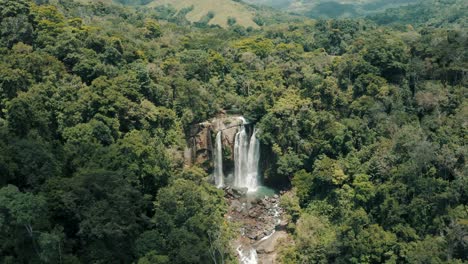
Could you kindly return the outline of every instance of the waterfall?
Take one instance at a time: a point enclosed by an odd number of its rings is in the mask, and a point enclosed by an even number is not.
[[[250,139],[248,157],[248,163],[247,170],[248,172],[246,181],[248,189],[250,190],[251,189],[256,190],[258,185],[258,166],[260,158],[260,143],[256,136],[257,132],[257,131],[254,127],[254,131]]]
[[[216,136],[215,146],[214,159],[214,174],[215,184],[217,188],[221,188],[224,187],[224,183],[223,164],[222,143],[222,131],[219,131]]]
[[[257,190],[258,184],[258,166],[260,158],[260,144],[256,136],[257,132],[255,128],[251,136],[248,135],[246,128],[247,123],[245,119],[241,117],[242,123],[240,131],[236,134],[235,138],[234,155],[235,168],[234,177],[234,186],[236,187],[247,188],[249,193]]]
[[[240,245],[237,249],[237,251],[239,255],[239,259],[241,264],[257,264],[258,262],[258,258],[256,250],[254,249],[253,248],[248,250],[248,254],[244,254],[244,252],[241,248],[241,246]]]

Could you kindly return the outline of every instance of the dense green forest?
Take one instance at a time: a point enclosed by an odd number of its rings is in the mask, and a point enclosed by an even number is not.
[[[229,244],[234,231],[225,218],[227,208],[221,191],[207,182],[208,172],[196,167],[184,167],[183,151],[190,126],[216,116],[222,109],[241,113],[257,124],[264,154],[264,184],[289,191],[280,198],[290,220],[288,230],[295,242],[283,247],[278,257],[279,263],[465,263],[468,259],[468,212],[467,123],[468,117],[467,80],[468,59],[466,13],[454,13],[446,10],[467,10],[465,1],[424,1],[439,4],[438,12],[415,12],[416,8],[427,9],[431,3],[412,7],[403,12],[388,11],[380,17],[365,19],[278,21],[263,19],[259,29],[244,28],[233,23],[225,29],[190,22],[169,7],[139,8],[97,2],[89,4],[63,0],[57,1],[0,0],[0,263],[237,263],[235,253]]]

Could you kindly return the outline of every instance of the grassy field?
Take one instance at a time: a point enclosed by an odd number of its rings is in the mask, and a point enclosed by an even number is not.
[[[193,10],[186,15],[187,19],[192,22],[198,22],[202,18],[207,15],[210,11],[214,13],[214,16],[208,24],[213,25],[218,25],[222,27],[227,27],[228,25],[227,21],[229,17],[235,18],[237,24],[246,27],[258,28],[259,27],[253,20],[255,14],[255,10],[244,3],[240,3],[232,0],[155,0],[146,5],[149,7],[154,7],[162,5],[171,5],[178,10],[188,7],[193,6]],[[98,1],[110,3],[111,2],[117,3],[120,1],[112,0],[76,0],[81,2],[88,3]]]
[[[215,16],[208,24],[216,24],[226,28],[228,17],[232,17],[236,19],[238,25],[249,27],[258,28],[258,25],[253,20],[255,12],[245,5],[231,0],[156,0],[147,5],[152,7],[169,4],[180,10],[181,8],[193,6],[194,8],[191,12],[187,14],[187,19],[193,22],[197,22],[210,11],[214,12]]]

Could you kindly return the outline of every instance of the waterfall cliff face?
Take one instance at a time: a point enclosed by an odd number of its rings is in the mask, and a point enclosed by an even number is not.
[[[234,154],[234,161],[235,165],[234,178],[234,187],[247,188],[249,192],[253,192],[257,190],[258,186],[258,166],[260,158],[260,144],[256,136],[257,132],[255,128],[251,136],[248,135],[246,127],[247,123],[245,119],[241,117],[242,123],[240,131],[236,135],[235,139]]]
[[[222,143],[222,131],[219,131],[216,136],[215,144],[214,161],[214,174],[215,184],[217,188],[221,188],[224,187],[224,181],[223,164]]]
[[[228,186],[246,189],[248,193],[257,191],[259,184],[259,172],[260,150],[260,143],[257,137],[257,129],[248,123],[243,117],[239,117],[235,125],[227,128],[218,130],[212,151],[213,163],[214,167],[213,176],[216,187],[221,188]],[[233,157],[234,169],[233,174],[229,174],[225,178],[223,163],[223,143],[226,136],[223,132],[229,128],[234,128],[238,131],[235,135],[231,134],[234,140],[232,149],[234,153]],[[225,145],[224,145],[224,147],[230,147]]]

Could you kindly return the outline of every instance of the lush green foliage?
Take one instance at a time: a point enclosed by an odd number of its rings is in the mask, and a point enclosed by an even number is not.
[[[131,263],[141,258],[141,262],[193,263],[230,258],[227,240],[227,227],[223,225],[224,205],[221,194],[205,182],[206,174],[197,170],[183,171],[180,152],[184,143],[183,125],[205,118],[208,106],[201,95],[208,92],[198,86],[201,81],[186,79],[181,70],[180,60],[201,54],[188,52],[183,58],[169,58],[172,48],[163,44],[161,25],[150,17],[141,18],[134,11],[98,4],[87,6],[71,3],[59,7],[68,11],[63,13],[55,6],[34,4],[28,1],[4,0],[1,5],[0,114],[0,235],[0,262],[5,263],[117,263]],[[105,17],[103,24],[86,24],[82,21],[95,16]],[[115,31],[119,23],[132,34],[123,35]],[[70,16],[76,12],[83,12],[81,19]],[[116,26],[106,26],[113,18],[118,21]],[[203,69],[193,64],[193,75]],[[145,240],[162,242],[148,245]]]
[[[295,243],[284,248],[281,257],[284,263],[460,263],[467,260],[467,217],[468,187],[466,162],[467,78],[466,29],[415,27],[385,28],[363,20],[319,20],[270,25],[260,30],[247,30],[234,24],[228,29],[198,27],[165,9],[143,10],[97,3],[85,5],[66,0],[56,5],[39,5],[26,0],[0,0],[0,174],[0,263],[219,263],[232,260],[229,244],[229,228],[224,221],[225,205],[220,192],[208,184],[206,173],[196,168],[184,168],[182,154],[185,135],[191,124],[213,117],[222,109],[241,112],[260,127],[266,184],[293,188],[281,201],[291,218],[289,229],[294,235]]]

